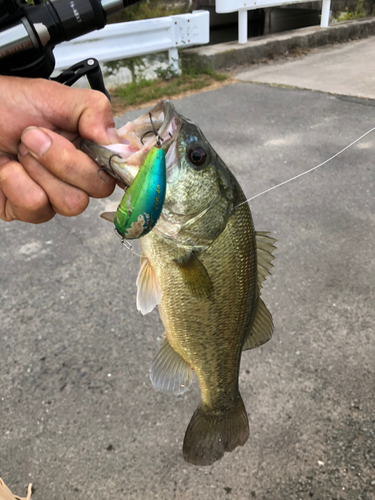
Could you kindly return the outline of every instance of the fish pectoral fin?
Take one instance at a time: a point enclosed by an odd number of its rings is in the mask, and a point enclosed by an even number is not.
[[[183,359],[171,346],[166,337],[162,343],[159,350],[155,355],[150,366],[150,378],[153,385],[158,391],[165,393],[169,393],[177,395],[182,394],[188,389],[192,381],[192,368]]]
[[[213,292],[213,284],[205,267],[199,260],[193,251],[186,256],[187,257],[175,259],[175,262],[181,274],[186,285],[193,296],[199,299],[205,299],[212,300]]]
[[[141,265],[136,282],[137,288],[137,310],[141,311],[142,314],[145,315],[152,311],[156,305],[160,303],[162,296],[162,292],[154,271],[148,259],[144,256],[141,257]]]
[[[259,297],[258,299],[256,316],[250,329],[244,341],[243,350],[253,349],[262,345],[268,341],[272,337],[273,329],[274,329],[273,322],[271,314],[268,310],[262,299]]]
[[[116,217],[116,212],[105,212],[100,215],[100,217],[112,223],[114,223],[115,215]]]
[[[256,232],[257,258],[257,275],[258,287],[259,291],[262,287],[262,284],[266,277],[270,274],[270,270],[273,266],[272,261],[274,257],[272,253],[276,248],[273,244],[277,241],[268,235],[270,234],[266,232]]]

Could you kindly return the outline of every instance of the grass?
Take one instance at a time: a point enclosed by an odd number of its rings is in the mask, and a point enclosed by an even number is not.
[[[372,12],[370,12],[366,11],[364,7],[364,0],[358,0],[357,5],[355,11],[350,11],[347,6],[344,12],[339,13],[339,14],[336,19],[338,21],[347,21],[356,19],[360,19],[369,16],[374,15],[374,8]]]
[[[109,18],[109,23],[116,23],[161,17],[186,13],[186,9],[175,7],[173,2],[160,2],[160,0],[149,0],[149,2],[145,0],[139,3],[122,10],[121,12]]]
[[[221,82],[227,79],[226,75],[217,73],[208,69],[200,71],[191,68],[186,70],[179,76],[174,76],[168,79],[160,78],[152,80],[141,79],[115,89],[110,93],[115,97],[123,99],[124,106],[140,105],[152,100],[157,100],[174,96],[186,92],[198,90],[211,85],[215,82]]]
[[[183,61],[182,75],[177,75],[173,72],[173,68],[169,66],[165,69],[155,70],[159,78],[151,80],[147,80],[141,76],[137,76],[138,71],[142,74],[143,58],[137,57],[125,60],[107,64],[107,74],[115,73],[122,65],[131,71],[133,82],[119,87],[111,91],[112,101],[118,108],[123,110],[128,106],[140,105],[152,100],[158,100],[187,92],[199,90],[209,86],[216,82],[221,82],[227,79],[226,75],[217,73],[209,69],[200,69],[191,62]],[[187,7],[189,2],[185,2],[186,7],[176,7],[172,1],[148,0],[143,1],[128,8],[110,18],[110,22],[114,23],[161,17],[180,14],[188,12]]]

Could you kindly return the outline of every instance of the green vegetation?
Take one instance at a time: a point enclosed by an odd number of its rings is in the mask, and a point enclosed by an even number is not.
[[[374,12],[370,13],[367,12],[364,7],[365,0],[358,0],[356,7],[357,8],[353,11],[349,10],[347,6],[344,12],[339,13],[336,19],[340,22],[342,21],[346,21],[363,18],[369,15],[374,15]]]
[[[105,75],[115,74],[120,67],[126,67],[130,70],[132,77],[132,82],[119,87],[111,91],[112,103],[121,106],[139,105],[152,100],[157,100],[186,92],[199,90],[218,82],[226,80],[227,76],[213,71],[208,68],[199,68],[197,64],[183,57],[183,51],[180,51],[180,58],[183,62],[181,72],[176,72],[172,64],[165,67],[161,65],[154,70],[158,78],[150,80],[143,77],[146,69],[146,61],[161,60],[161,55],[147,56],[147,59],[140,57],[129,58],[125,60],[106,63]],[[114,23],[161,17],[186,13],[190,4],[186,0],[185,5],[180,2],[178,7],[173,1],[163,0],[143,0],[143,1],[124,10],[117,15],[110,18],[110,22]]]
[[[200,70],[192,67],[183,69],[181,75],[175,75],[170,65],[165,69],[155,70],[158,74],[159,78],[154,80],[147,80],[142,78],[120,87],[110,93],[114,96],[124,100],[124,106],[139,105],[152,100],[157,100],[190,91],[199,90],[216,82],[221,82],[227,79],[226,75],[217,73],[208,69]]]
[[[173,2],[160,2],[160,0],[143,0],[143,1],[127,8],[115,15],[109,18],[109,23],[117,23],[131,21],[161,17],[186,13],[188,10],[183,8],[174,6]]]
[[[131,73],[132,81],[136,81],[138,79],[137,75],[142,74],[142,68],[146,68],[146,62],[144,57],[140,56],[136,56],[125,59],[120,60],[112,61],[105,63],[104,76],[108,76],[116,74],[119,69],[123,67],[128,68]],[[152,58],[149,56],[150,60]]]

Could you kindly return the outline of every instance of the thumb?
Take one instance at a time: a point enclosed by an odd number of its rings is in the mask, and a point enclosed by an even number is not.
[[[56,82],[41,80],[36,80],[35,82],[31,82],[31,86],[36,85],[36,89],[32,89],[33,98],[37,97],[36,105],[39,109],[45,120],[58,129],[73,132],[78,132],[82,138],[89,139],[101,144],[107,144],[121,142],[116,131],[112,113],[111,103],[105,95],[100,92],[89,89],[80,89],[67,87]],[[35,125],[46,125],[33,123]]]

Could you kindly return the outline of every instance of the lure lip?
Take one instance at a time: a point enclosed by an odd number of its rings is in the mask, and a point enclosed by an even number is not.
[[[149,113],[143,115],[133,122],[129,122],[118,131],[123,143],[106,146],[99,145],[92,141],[84,139],[81,142],[80,149],[92,159],[107,173],[113,177],[118,181],[122,182],[128,186],[133,182],[146,155],[153,146],[162,148],[166,154],[170,146],[176,137],[179,126],[178,116],[173,105],[170,101],[165,99],[152,108]],[[162,115],[163,120],[156,137],[148,137],[144,144],[141,142],[142,134],[136,130],[136,125],[141,123],[150,112],[152,116],[158,116]],[[132,143],[132,148],[128,147],[129,142],[128,137]],[[159,146],[158,141],[159,136],[162,140],[161,145]],[[173,134],[171,134],[170,128],[172,128]],[[129,155],[129,149],[133,151]]]

